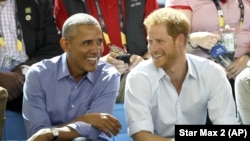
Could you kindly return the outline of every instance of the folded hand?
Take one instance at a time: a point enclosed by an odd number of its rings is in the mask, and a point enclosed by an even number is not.
[[[25,78],[24,77],[24,76],[16,72],[0,72],[0,86],[5,87],[3,88],[7,89],[8,93],[8,99],[11,100],[12,100],[18,97],[22,94],[23,90],[23,86]]]

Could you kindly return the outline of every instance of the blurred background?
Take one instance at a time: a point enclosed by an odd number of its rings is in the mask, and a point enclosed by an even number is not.
[[[157,0],[160,7],[164,7],[165,3],[165,0]]]

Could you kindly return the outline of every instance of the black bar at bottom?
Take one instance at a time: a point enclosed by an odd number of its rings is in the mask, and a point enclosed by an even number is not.
[[[250,125],[176,125],[175,128],[175,141],[183,141],[195,139],[199,140],[206,139],[215,139],[221,141],[250,141]]]

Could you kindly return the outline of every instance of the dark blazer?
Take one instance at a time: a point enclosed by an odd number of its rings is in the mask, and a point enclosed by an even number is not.
[[[29,65],[29,66],[43,59],[48,58],[61,54],[63,52],[59,44],[60,36],[59,30],[57,29],[53,15],[53,7],[52,0],[16,0],[17,13],[20,24],[22,29],[26,52],[28,54],[29,58],[27,61],[21,64]],[[7,109],[19,112],[21,112],[22,108],[22,95],[16,99],[7,102]]]
[[[29,60],[23,64],[25,64],[30,65],[41,60],[41,59],[50,58],[57,55],[61,54],[63,52],[59,44],[60,36],[60,35],[57,29],[53,15],[53,7],[52,0],[16,0],[17,10],[19,22],[20,22],[23,34],[24,43],[25,43],[26,52],[29,56]]]

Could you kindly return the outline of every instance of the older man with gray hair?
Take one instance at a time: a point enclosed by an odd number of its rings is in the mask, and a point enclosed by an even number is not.
[[[111,115],[113,111],[116,98],[118,94],[120,79],[120,74],[114,66],[100,60],[99,59],[103,50],[103,39],[101,27],[97,20],[93,17],[87,14],[79,13],[68,18],[63,25],[62,36],[60,44],[65,53],[51,59],[44,60],[31,66],[27,73],[24,88],[23,115],[25,122],[26,130],[30,141],[35,140],[72,140],[80,137],[80,140],[89,139],[95,141],[106,141],[108,140],[107,136],[110,137],[119,133],[121,126],[118,120]]]

